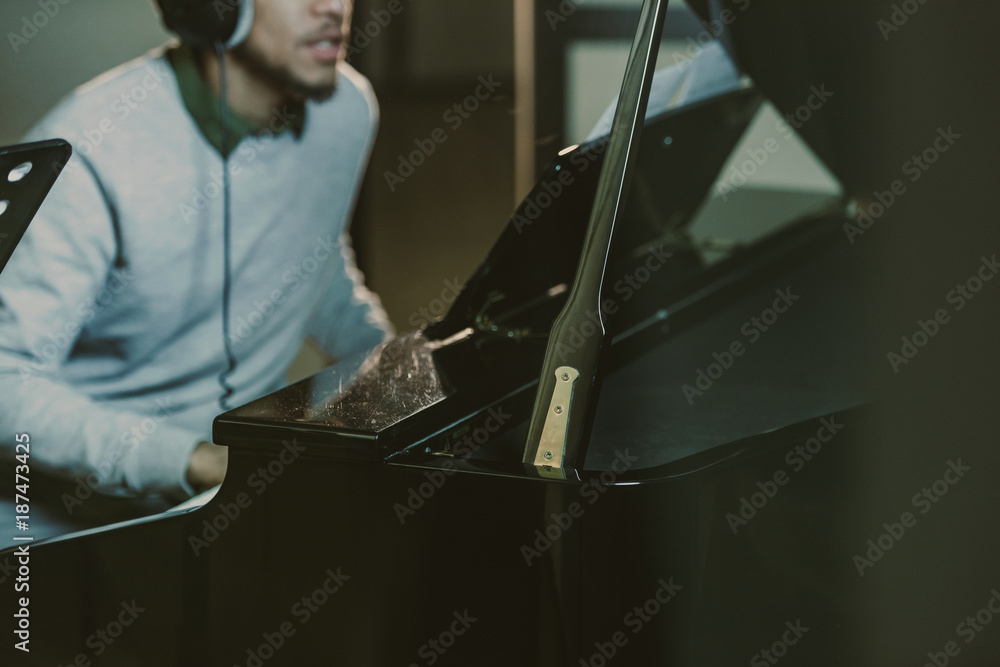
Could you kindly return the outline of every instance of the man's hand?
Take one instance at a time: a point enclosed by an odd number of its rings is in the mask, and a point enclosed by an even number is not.
[[[223,481],[228,463],[228,448],[208,442],[202,442],[197,445],[190,458],[187,473],[187,481],[197,493],[219,484]]]

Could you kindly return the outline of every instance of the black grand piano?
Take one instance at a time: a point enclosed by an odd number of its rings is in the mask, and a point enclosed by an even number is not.
[[[944,294],[996,251],[995,206],[988,208],[994,128],[963,79],[974,65],[995,72],[988,45],[958,29],[970,20],[940,3],[902,3],[911,25],[885,41],[878,21],[892,20],[895,4],[716,0],[692,3],[703,19],[727,25],[719,39],[757,84],[647,119],[634,145],[614,133],[565,152],[552,161],[444,318],[216,419],[214,438],[231,449],[227,480],[208,503],[30,546],[31,653],[12,657],[31,665],[591,665],[991,665],[1000,657],[1000,544],[997,521],[996,336],[1000,297],[986,290],[899,371],[885,358],[947,302]],[[687,228],[725,159],[764,98],[793,112],[810,86],[825,83],[837,94],[800,132],[839,177],[848,196],[708,263]],[[855,240],[846,232],[898,176],[901,164],[948,126],[971,135],[952,167],[943,164]],[[609,170],[620,170],[630,186],[597,278],[587,262]],[[661,4],[648,1],[636,44],[654,44]],[[598,300],[565,316],[585,280],[596,280]],[[937,36],[942,48],[913,66],[927,35]],[[640,84],[649,60],[632,53]],[[14,608],[12,588],[4,586],[4,609]],[[643,118],[640,86],[634,119]]]

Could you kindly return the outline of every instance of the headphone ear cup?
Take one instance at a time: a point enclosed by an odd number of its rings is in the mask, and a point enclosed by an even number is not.
[[[209,48],[220,41],[228,48],[232,48],[246,39],[253,18],[253,0],[157,0],[165,26],[180,37],[185,42],[200,48]]]

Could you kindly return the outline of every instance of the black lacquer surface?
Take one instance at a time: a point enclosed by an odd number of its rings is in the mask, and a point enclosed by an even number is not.
[[[663,283],[636,293],[615,315],[639,321],[613,343],[606,391],[595,415],[593,436],[601,446],[590,449],[581,475],[608,470],[625,446],[641,458],[619,481],[651,480],[670,473],[670,464],[720,446],[866,403],[872,398],[867,372],[872,360],[864,345],[864,290],[867,254],[837,242],[841,220],[821,218],[802,222],[756,249],[699,276],[662,274]],[[473,471],[532,477],[531,468],[518,462],[543,349],[538,340],[505,340],[468,329],[446,340],[430,341],[420,332],[406,334],[361,359],[350,360],[218,418],[215,439],[230,446],[273,447],[275,442],[295,438],[319,455],[348,459],[385,460],[395,464],[439,466],[455,457],[449,450],[455,433],[475,426],[488,408],[498,406],[508,414],[502,433],[461,462]]]
[[[518,209],[495,246],[443,319],[421,332],[405,334],[365,358],[352,358],[283,390],[216,418],[214,442],[235,446],[261,444],[293,438],[320,447],[325,454],[372,461],[397,452],[479,412],[508,395],[536,385],[547,334],[575,273],[607,141],[604,137],[567,153],[554,163]],[[613,336],[645,322],[672,298],[681,299],[702,274],[698,255],[676,238],[707,192],[721,164],[761,103],[753,90],[742,90],[649,120],[640,149],[634,189],[609,263],[608,276],[629,275],[651,257],[661,266],[641,298],[625,300],[607,320],[609,334]],[[539,218],[539,202],[551,201]],[[550,197],[554,183],[561,189],[558,197]],[[665,289],[662,299],[654,293]]]

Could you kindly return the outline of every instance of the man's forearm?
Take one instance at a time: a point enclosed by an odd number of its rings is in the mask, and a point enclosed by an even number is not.
[[[193,450],[205,436],[170,423],[171,414],[144,414],[113,409],[92,400],[68,386],[44,377],[22,378],[4,362],[4,374],[0,376],[0,396],[5,397],[0,406],[0,442],[11,443],[15,432],[27,432],[32,436],[32,459],[54,473],[66,475],[97,474],[99,490],[110,493],[163,493],[171,495],[188,495],[192,490],[187,484],[187,469]]]

